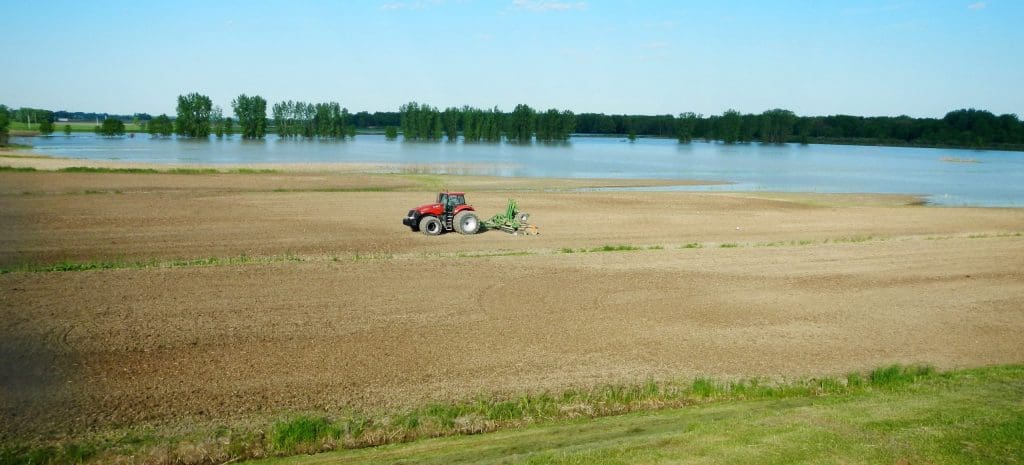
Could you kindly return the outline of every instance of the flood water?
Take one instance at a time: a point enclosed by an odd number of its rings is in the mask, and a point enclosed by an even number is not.
[[[32,145],[35,153],[71,158],[174,164],[224,164],[353,162],[458,165],[460,173],[523,177],[668,179],[722,181],[730,184],[707,186],[672,186],[647,190],[715,190],[843,193],[891,193],[923,195],[932,204],[1024,207],[1024,152],[825,145],[726,144],[702,142],[680,144],[670,139],[641,138],[634,142],[608,137],[575,137],[563,144],[419,143],[387,140],[381,135],[360,135],[349,141],[280,139],[272,135],[261,141],[243,141],[237,135],[224,139],[195,140],[171,138],[153,138],[143,133],[134,137],[105,138],[90,134],[24,138],[12,138],[13,142]]]

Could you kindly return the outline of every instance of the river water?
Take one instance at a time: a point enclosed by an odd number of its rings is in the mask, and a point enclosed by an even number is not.
[[[856,193],[891,193],[923,195],[932,204],[1008,207],[1024,207],[1024,152],[830,145],[683,143],[668,139],[642,138],[634,142],[608,137],[575,137],[563,144],[419,143],[387,140],[381,135],[360,135],[350,141],[278,139],[275,135],[261,141],[242,141],[237,135],[223,139],[193,140],[139,135],[135,137],[105,138],[83,133],[64,136],[13,138],[13,142],[32,145],[35,153],[71,158],[171,164],[228,164],[352,162],[461,165],[459,172],[513,177],[628,178],[723,181],[731,184],[704,186],[674,186],[655,189]]]

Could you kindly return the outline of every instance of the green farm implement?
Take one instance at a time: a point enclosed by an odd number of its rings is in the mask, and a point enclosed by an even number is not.
[[[530,214],[518,211],[518,203],[513,199],[509,199],[504,213],[497,214],[481,224],[488,229],[499,229],[506,232],[516,234],[520,233],[527,234],[538,234],[537,226],[527,223]]]

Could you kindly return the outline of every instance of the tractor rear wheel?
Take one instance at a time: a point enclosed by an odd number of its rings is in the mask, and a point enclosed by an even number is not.
[[[463,211],[455,215],[453,223],[453,226],[456,231],[462,234],[467,235],[476,234],[480,228],[480,221],[473,211]]]
[[[429,236],[435,236],[440,234],[443,228],[439,219],[433,216],[424,216],[419,223],[419,228],[422,233]]]

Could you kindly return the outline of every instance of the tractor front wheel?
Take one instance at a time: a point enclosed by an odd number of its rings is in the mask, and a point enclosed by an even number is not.
[[[476,234],[479,230],[481,225],[477,216],[472,211],[463,211],[455,215],[453,223],[453,226],[456,231],[462,234],[467,235]]]
[[[419,223],[419,228],[422,233],[429,236],[435,236],[440,234],[443,228],[439,219],[433,216],[424,216]]]

